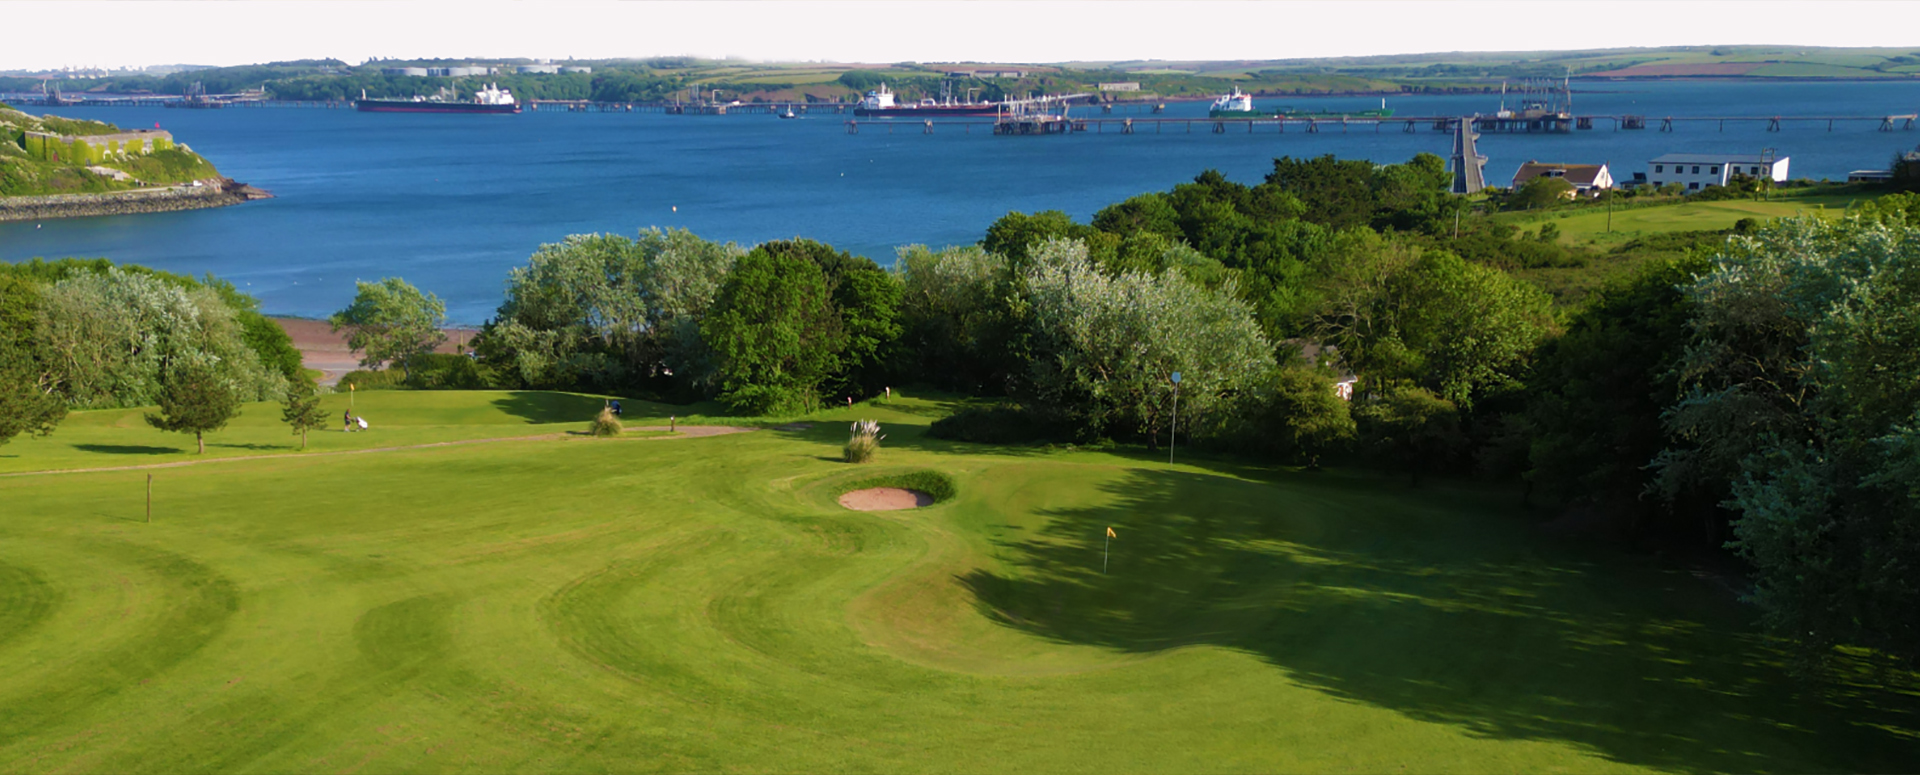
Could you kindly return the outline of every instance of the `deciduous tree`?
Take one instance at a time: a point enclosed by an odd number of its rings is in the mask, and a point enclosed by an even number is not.
[[[1408,386],[1396,386],[1359,400],[1355,412],[1358,428],[1365,442],[1388,459],[1398,463],[1409,475],[1411,483],[1417,486],[1423,473],[1436,462],[1452,459],[1465,440],[1460,430],[1459,411],[1455,404],[1424,388]]]
[[[1352,440],[1357,432],[1348,401],[1339,397],[1333,376],[1317,368],[1296,367],[1278,369],[1272,380],[1269,413],[1273,425],[1270,431],[1276,433],[1283,447],[1305,461],[1309,470],[1318,470],[1320,456]]]
[[[1734,237],[1708,272],[1687,288],[1694,305],[1693,335],[1677,370],[1688,393],[1667,415],[1674,442],[1658,461],[1662,483],[1670,488],[1704,480],[1725,482],[1736,517],[1730,546],[1755,566],[1755,597],[1771,630],[1802,645],[1802,655],[1817,663],[1839,645],[1862,646],[1912,662],[1920,662],[1920,545],[1920,375],[1920,230],[1908,225],[1914,213],[1876,212],[1833,222],[1810,218],[1780,221],[1750,237]]]
[[[348,330],[348,345],[352,351],[362,353],[361,365],[370,369],[396,363],[403,366],[414,355],[430,351],[445,341],[445,305],[436,295],[423,292],[399,278],[386,278],[376,282],[356,282],[357,292],[353,303],[328,318],[333,331]]]
[[[328,422],[328,417],[320,408],[321,398],[318,394],[314,382],[304,376],[300,379],[291,381],[284,397],[282,418],[301,438],[301,449],[306,450],[308,431],[322,427]]]
[[[1157,276],[1131,272],[1110,276],[1096,269],[1078,242],[1053,240],[1036,247],[1027,277],[1034,345],[1033,385],[1042,400],[1074,418],[1087,436],[1115,433],[1144,435],[1153,446],[1173,412],[1171,373],[1179,370],[1185,377],[1180,389],[1182,426],[1205,427],[1207,415],[1224,414],[1227,403],[1245,394],[1274,366],[1272,347],[1230,284],[1218,292],[1208,291],[1172,271]]]
[[[756,248],[741,259],[720,289],[701,325],[702,338],[713,351],[721,399],[736,411],[757,414],[793,413],[813,410],[818,404],[821,385],[836,369],[847,338],[833,306],[826,278],[819,265],[801,256]]]
[[[8,276],[0,276],[0,445],[21,434],[45,435],[50,433],[66,415],[66,404],[54,389],[54,381],[39,354],[41,301],[38,288],[31,282]]]
[[[187,353],[172,359],[162,367],[157,413],[147,413],[144,418],[150,425],[163,431],[189,433],[195,435],[198,453],[204,454],[204,434],[224,427],[240,410],[240,397],[232,380],[219,362],[211,357],[196,353]]]

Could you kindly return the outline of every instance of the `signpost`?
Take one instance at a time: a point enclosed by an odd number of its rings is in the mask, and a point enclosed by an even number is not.
[[[1177,423],[1178,390],[1182,379],[1181,373],[1176,371],[1171,373],[1171,381],[1174,387],[1172,406],[1173,410],[1170,417],[1169,460],[1170,465],[1174,462],[1174,442],[1176,437]]]

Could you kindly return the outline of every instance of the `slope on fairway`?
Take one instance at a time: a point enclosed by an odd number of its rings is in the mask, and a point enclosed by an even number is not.
[[[1910,674],[1814,694],[1790,682],[1724,591],[1685,574],[1542,540],[1497,496],[1439,485],[1415,491],[1372,476],[1271,474],[1212,460],[1178,467],[1121,454],[950,445],[924,438],[924,403],[825,414],[819,428],[647,443],[557,438],[331,457],[277,457],[165,470],[152,525],[140,522],[142,473],[130,471],[0,479],[0,661],[0,771],[1106,771],[1899,771],[1919,757]],[[860,514],[833,505],[838,488],[873,473],[925,467],[949,473],[960,494],[925,510]],[[889,436],[879,464],[855,469],[833,459],[852,415],[881,418]],[[1099,566],[1105,527],[1117,530],[1107,573]]]

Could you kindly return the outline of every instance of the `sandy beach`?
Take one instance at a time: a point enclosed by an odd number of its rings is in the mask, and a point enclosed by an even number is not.
[[[360,368],[358,356],[348,349],[345,332],[333,333],[327,321],[296,318],[274,318],[292,340],[295,347],[301,352],[303,364],[306,368],[321,371],[320,385],[334,385],[347,373]],[[434,351],[442,353],[463,353],[478,329],[469,328],[445,328],[447,341]]]

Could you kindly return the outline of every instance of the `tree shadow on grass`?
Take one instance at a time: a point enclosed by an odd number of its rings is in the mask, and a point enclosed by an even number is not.
[[[75,444],[72,448],[85,452],[125,455],[159,455],[180,453],[186,451],[179,448],[138,445]]]
[[[1566,741],[1623,763],[1692,772],[1785,770],[1902,771],[1920,760],[1920,683],[1911,672],[1893,675],[1888,689],[1858,673],[1819,687],[1785,678],[1782,656],[1743,622],[1746,616],[1682,571],[1636,566],[1627,560],[1544,543],[1519,522],[1493,515],[1485,497],[1429,488],[1416,498],[1335,478],[1295,476],[1288,487],[1204,474],[1137,469],[1104,487],[1112,505],[1051,511],[1043,532],[1005,546],[1011,560],[1005,574],[977,570],[960,577],[986,617],[1052,640],[1142,653],[1205,643],[1254,653],[1318,690],[1493,739]],[[1101,539],[1110,524],[1117,530],[1110,574],[1100,574]]]
[[[228,443],[208,443],[208,447],[227,449],[236,449],[256,451],[281,451],[298,449],[298,444]]]
[[[513,391],[493,400],[493,405],[507,414],[524,419],[528,424],[542,424],[572,422],[589,422],[606,404],[606,399],[598,397],[545,391]]]

